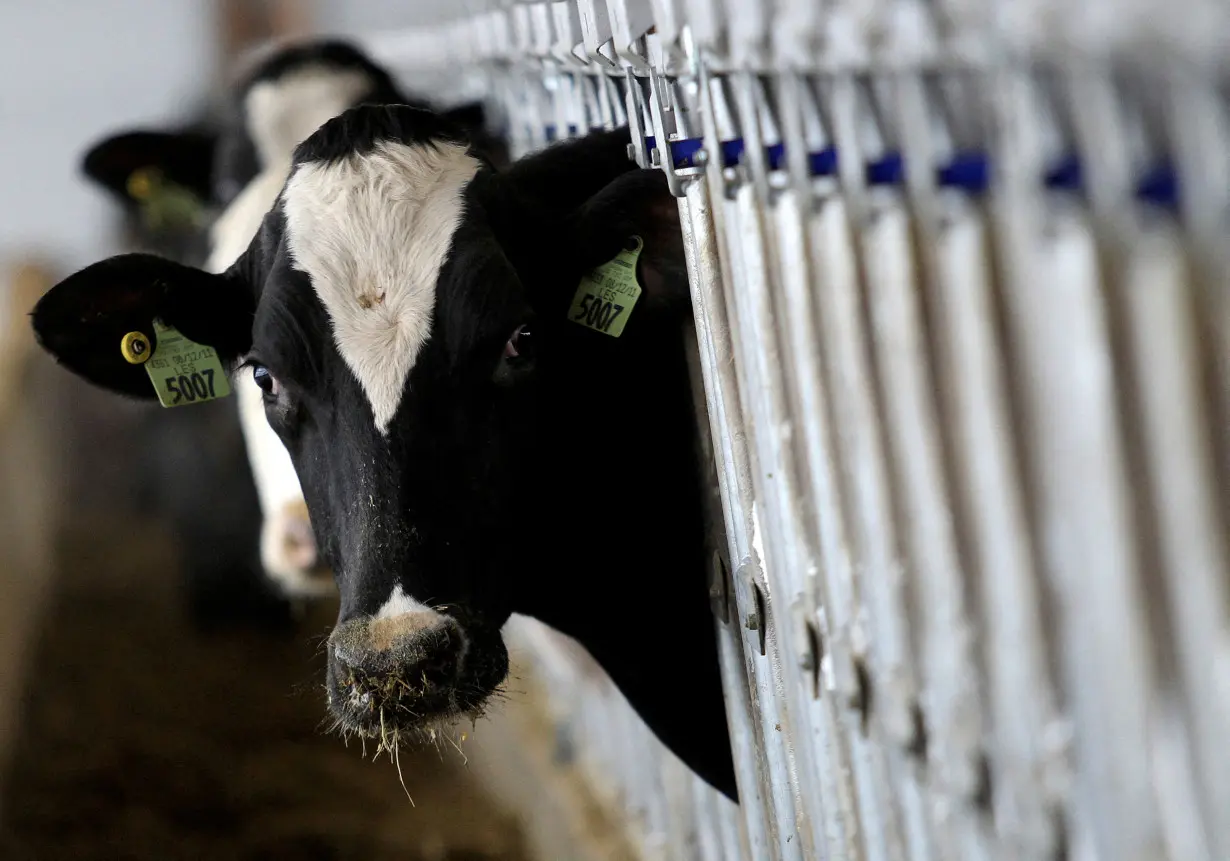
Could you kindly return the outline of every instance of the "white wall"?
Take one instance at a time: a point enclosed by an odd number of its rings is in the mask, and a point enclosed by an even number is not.
[[[0,259],[37,250],[52,256],[54,263],[75,269],[113,251],[109,241],[114,208],[80,176],[79,163],[86,147],[100,135],[133,123],[160,124],[187,117],[207,92],[215,64],[213,4],[191,0],[0,0]]]
[[[314,25],[318,31],[348,36],[366,35],[375,31],[432,24],[466,16],[480,10],[500,5],[498,0],[314,0],[311,5]]]

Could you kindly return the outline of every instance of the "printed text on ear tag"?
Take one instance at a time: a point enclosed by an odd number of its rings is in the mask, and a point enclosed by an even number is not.
[[[173,407],[205,402],[228,396],[230,392],[229,382],[214,348],[192,342],[174,328],[155,320],[153,326],[156,337],[156,347],[152,356],[144,365],[163,407]]]
[[[636,279],[636,264],[644,242],[638,237],[632,237],[635,244],[633,248],[623,250],[612,260],[598,267],[592,272],[582,277],[568,314],[570,320],[593,330],[615,337],[620,337],[642,290]]]

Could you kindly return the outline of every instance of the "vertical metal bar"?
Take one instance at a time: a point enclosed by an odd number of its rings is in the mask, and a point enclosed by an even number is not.
[[[1110,322],[1118,354],[1125,432],[1142,554],[1140,565],[1145,581],[1137,587],[1155,594],[1140,596],[1147,608],[1158,668],[1156,697],[1180,700],[1190,719],[1186,728],[1176,721],[1159,738],[1170,740],[1172,753],[1196,746],[1207,751],[1197,766],[1186,757],[1172,763],[1167,773],[1202,772],[1206,778],[1200,791],[1170,780],[1154,782],[1161,810],[1174,809],[1194,792],[1200,819],[1211,827],[1222,809],[1214,796],[1230,791],[1230,778],[1220,768],[1230,769],[1223,746],[1214,741],[1230,723],[1230,711],[1210,697],[1207,681],[1208,655],[1216,652],[1220,629],[1224,630],[1228,572],[1225,541],[1217,511],[1216,472],[1211,441],[1204,437],[1210,424],[1200,408],[1198,336],[1181,247],[1163,218],[1132,206],[1111,206],[1111,200],[1129,198],[1134,190],[1132,166],[1124,152],[1120,169],[1113,174],[1091,167],[1090,179],[1101,191],[1094,199]],[[1091,94],[1081,80],[1080,107],[1099,101],[1106,105],[1101,112],[1083,112],[1077,127],[1084,149],[1119,152],[1124,135],[1116,97],[1106,86]]]
[[[781,729],[786,719],[780,697],[785,683],[780,674],[781,669],[776,660],[776,634],[765,614],[771,609],[763,566],[770,564],[757,535],[759,527],[756,513],[758,498],[753,496],[750,507],[751,527],[750,563],[744,570],[743,580],[747,598],[739,602],[740,607],[748,607],[745,626],[753,631],[754,648],[766,659],[767,670],[773,680],[770,692],[774,706],[772,713],[773,724],[769,727],[766,713],[764,731],[775,735],[773,743],[765,742],[775,779],[772,788],[778,823],[778,845],[784,857],[795,857],[800,850],[796,839],[800,828],[796,781],[790,761],[789,738],[783,736]],[[745,428],[750,425],[749,434],[753,433],[757,418],[750,405],[758,401],[759,392],[749,394],[749,389],[760,383],[749,374],[745,347],[755,335],[746,330],[745,314],[741,313],[739,296],[747,282],[749,269],[744,257],[741,213],[738,201],[726,200],[721,208],[722,246],[726,252],[723,269],[727,276],[723,284],[727,318],[734,340],[733,360],[739,384],[740,405],[736,405]],[[770,700],[768,696],[760,702],[762,710],[767,708]],[[754,488],[756,469],[751,469],[749,477]],[[749,457],[749,467],[756,463]]]
[[[899,831],[890,788],[878,780],[855,707],[861,698],[853,644],[859,609],[853,577],[846,497],[840,491],[833,430],[834,408],[825,378],[826,343],[819,330],[812,286],[853,278],[852,260],[838,251],[847,245],[844,230],[845,215],[832,178],[811,179],[810,154],[820,154],[828,142],[814,108],[809,84],[803,76],[787,71],[779,79],[789,181],[775,203],[782,289],[776,298],[789,356],[792,407],[800,433],[794,436],[804,480],[800,485],[812,533],[817,537],[822,563],[815,586],[813,611],[825,652],[819,678],[827,692],[812,710],[812,725],[825,727],[826,743],[817,738],[816,752],[829,758],[825,787],[829,815],[830,847],[835,857],[885,858],[884,833]]]
[[[1226,732],[1230,719],[1208,678],[1209,663],[1224,632],[1227,575],[1225,536],[1217,526],[1215,492],[1209,480],[1215,473],[1198,384],[1197,329],[1182,247],[1176,232],[1159,225],[1132,237],[1130,263],[1116,292],[1126,319],[1129,360],[1137,387],[1135,394],[1144,445],[1142,475],[1154,493],[1148,510],[1159,540],[1159,568],[1150,597],[1156,617],[1169,607],[1164,667],[1171,670],[1159,697],[1176,700],[1173,706],[1161,705],[1151,719],[1172,722],[1154,735],[1153,743],[1168,745],[1154,755],[1174,758],[1155,779],[1160,811],[1171,811],[1194,802],[1190,815],[1199,825],[1195,835],[1214,847],[1219,839],[1216,822],[1227,815],[1216,794],[1227,779]],[[1195,855],[1189,845],[1179,859],[1225,857],[1208,849]]]
[[[982,615],[981,636],[991,725],[988,779],[995,782],[977,789],[992,801],[1000,845],[1012,857],[1039,859],[1054,857],[1056,839],[1043,780],[1045,732],[1056,721],[1055,698],[1048,672],[1040,601],[1011,435],[1012,424],[990,279],[986,228],[978,209],[951,195],[937,200],[934,189],[923,189],[932,213],[924,246],[932,246],[927,304],[935,334],[932,341],[952,454],[950,463],[967,564]],[[925,134],[917,119],[907,132],[907,163],[928,165],[933,160],[915,153],[912,132]],[[930,171],[922,181],[931,183]]]
[[[756,590],[764,588],[752,579],[757,574],[752,545],[754,541],[750,465],[742,431],[743,420],[739,407],[739,367],[733,351],[740,334],[732,329],[734,320],[727,312],[731,284],[738,279],[738,257],[733,254],[729,230],[722,206],[709,209],[720,240],[716,242],[719,275],[705,299],[710,319],[721,318],[723,325],[714,329],[721,339],[715,346],[722,361],[722,408],[727,428],[725,451],[737,482],[741,517],[730,531],[737,558],[745,560],[734,580],[736,602],[741,620],[760,619]],[[758,707],[759,723],[757,727],[765,764],[772,774],[785,774],[785,753],[780,733],[775,729],[781,720],[774,696],[776,668],[757,658],[760,631],[745,641],[748,671]],[[798,844],[792,844],[795,830],[795,809],[783,782],[770,780],[765,786],[771,799],[770,842],[784,857],[794,857]],[[708,163],[718,167],[722,162],[721,143],[707,71],[702,64],[700,68],[702,111]],[[711,167],[706,176],[709,199],[721,194],[722,179],[717,167]]]
[[[827,540],[845,542],[847,564],[851,565],[844,578],[835,564],[824,599],[830,623],[825,635],[829,646],[821,668],[825,686],[834,700],[838,718],[850,746],[850,756],[856,779],[855,787],[862,852],[870,859],[901,859],[901,811],[896,789],[888,775],[883,744],[868,734],[874,695],[867,668],[866,611],[859,598],[860,589],[854,580],[854,548],[838,532]],[[809,462],[818,464],[826,448],[832,452],[834,467],[847,466],[838,459],[836,433],[840,432],[842,403],[831,382],[842,362],[842,344],[826,333],[821,304],[832,301],[834,296],[852,296],[855,289],[856,265],[844,199],[829,191],[808,223],[807,244],[815,268],[807,292],[815,298],[809,318],[817,333],[819,375],[810,383],[832,430],[826,440],[814,439],[809,443]],[[837,520],[850,504],[848,491],[836,485],[817,491],[818,516],[829,532],[838,528]],[[823,476],[813,486],[829,481]],[[836,483],[842,476],[831,476]],[[818,434],[819,426],[810,429]]]
[[[743,124],[744,152],[749,161],[753,181],[745,183],[737,190],[735,211],[745,264],[743,281],[735,285],[735,307],[744,336],[741,356],[753,395],[747,399],[753,419],[752,437],[758,457],[757,498],[763,500],[767,539],[765,564],[767,595],[784,686],[782,710],[788,721],[782,727],[793,750],[793,771],[799,802],[799,826],[805,852],[814,851],[826,818],[821,791],[814,783],[821,775],[810,724],[811,686],[802,673],[802,659],[794,626],[803,623],[809,613],[815,588],[817,557],[798,517],[800,498],[791,441],[795,428],[788,411],[778,328],[772,302],[781,280],[773,254],[773,221],[763,215],[768,204],[765,141],[759,123],[756,90],[760,83],[752,72],[739,74],[740,113]]]
[[[875,752],[879,767],[894,786],[900,810],[901,831],[885,831],[885,850],[894,858],[928,858],[931,853],[926,810],[917,776],[904,757],[917,740],[915,716],[918,677],[907,619],[907,572],[900,552],[892,508],[883,429],[876,404],[872,352],[864,318],[862,293],[878,282],[868,267],[882,267],[881,277],[900,278],[901,251],[893,232],[901,229],[899,210],[891,202],[872,201],[864,191],[864,156],[859,141],[860,96],[855,78],[847,73],[833,76],[827,93],[845,206],[856,251],[849,277],[826,283],[817,299],[824,340],[831,346],[830,387],[834,400],[834,415],[842,417],[836,426],[843,483],[851,503],[856,574],[869,629],[856,632],[855,648],[871,660],[862,675],[873,688],[868,694],[875,710],[873,725],[881,746]]]
[[[725,406],[736,395],[734,373],[728,358],[730,337],[722,307],[714,304],[722,275],[707,183],[694,181],[686,187],[686,197],[680,201],[685,252],[687,257],[701,370],[706,393],[707,411],[721,494],[730,559],[741,560],[748,549],[743,504],[746,467],[738,437],[740,431]],[[773,815],[763,788],[771,778],[756,739],[763,736],[754,654],[745,652],[737,595],[732,594],[728,614],[717,626],[722,661],[727,711],[749,849],[756,858],[767,853]],[[721,576],[733,586],[734,575],[728,571]]]
[[[1157,471],[1187,477],[1189,498],[1202,500],[1205,542],[1221,540],[1223,547],[1206,550],[1222,560],[1221,578],[1212,577],[1211,569],[1173,563],[1167,572],[1181,643],[1196,746],[1194,756],[1204,787],[1210,844],[1214,857],[1230,857],[1230,754],[1222,729],[1230,723],[1230,576],[1225,571],[1225,536],[1230,533],[1230,288],[1230,251],[1225,240],[1224,214],[1230,202],[1230,109],[1223,94],[1216,93],[1214,65],[1208,62],[1192,67],[1175,62],[1166,80],[1171,140],[1181,185],[1189,286],[1192,297],[1187,333],[1180,337],[1190,350],[1185,368],[1175,371],[1200,391],[1180,390],[1187,398],[1202,400],[1207,430],[1191,429],[1190,449],[1174,450],[1175,441],[1163,440],[1158,426],[1155,450],[1212,460],[1211,468],[1192,471],[1157,465]],[[1218,667],[1221,683],[1210,684],[1200,676],[1200,665]],[[1162,423],[1164,414],[1149,414],[1154,422]],[[1176,548],[1185,541],[1176,536]]]
[[[749,845],[755,857],[779,857],[778,796],[771,792],[773,776],[769,747],[780,743],[773,728],[775,721],[771,687],[758,648],[748,645],[744,622],[757,608],[746,573],[752,566],[750,531],[750,483],[741,417],[737,411],[738,390],[733,365],[732,338],[722,296],[722,242],[717,234],[711,190],[706,183],[695,182],[687,186],[685,225],[691,230],[690,257],[692,294],[698,337],[704,352],[701,365],[708,370],[707,389],[711,427],[723,479],[728,521],[726,529],[735,568],[730,577],[734,602],[731,621],[719,627],[732,740],[740,770],[740,791],[744,806],[751,801],[744,796],[754,788],[757,805],[747,814]],[[744,696],[748,699],[746,708],[737,708]],[[751,716],[750,727],[741,718],[745,713]],[[749,775],[749,762],[755,766]]]
[[[1072,706],[1077,738],[1073,833],[1087,830],[1102,858],[1164,858],[1144,750],[1148,750],[1148,705],[1151,673],[1143,609],[1133,587],[1139,576],[1124,464],[1123,441],[1118,430],[1113,365],[1093,236],[1082,214],[1056,201],[1043,208],[1036,177],[1042,174],[1035,127],[1045,120],[1028,100],[1028,82],[1018,81],[996,101],[1005,127],[1006,160],[1020,159],[1005,179],[999,201],[1000,241],[1007,266],[1004,296],[1021,404],[1037,546],[1054,598],[1065,692]]]
[[[913,235],[913,280],[877,279],[881,300],[871,303],[879,357],[883,395],[905,536],[916,575],[917,591],[914,622],[922,636],[923,714],[927,721],[926,761],[933,806],[947,812],[952,852],[965,859],[986,858],[988,850],[985,824],[972,803],[980,790],[983,723],[980,705],[979,669],[974,660],[974,626],[966,601],[973,584],[958,549],[955,515],[949,484],[949,456],[960,457],[963,452],[946,448],[935,392],[949,390],[951,381],[935,374],[931,346],[948,339],[946,333],[928,330],[927,306],[940,289],[938,256],[945,248],[939,225],[950,213],[959,212],[960,201],[937,195],[935,178],[940,156],[950,156],[946,143],[933,139],[932,126],[937,123],[927,86],[913,70],[894,74],[894,105],[900,124]],[[981,247],[967,246],[972,258],[960,262],[973,267],[980,265]]]

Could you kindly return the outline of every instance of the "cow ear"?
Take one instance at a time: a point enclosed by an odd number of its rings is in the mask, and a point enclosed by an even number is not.
[[[577,245],[587,266],[594,267],[611,260],[637,236],[644,243],[637,263],[637,280],[643,292],[637,305],[658,312],[687,312],[690,307],[689,283],[677,200],[670,192],[664,175],[660,170],[638,169],[623,173],[584,203],[574,221],[578,232]]]
[[[86,176],[118,197],[127,206],[140,206],[153,183],[169,183],[187,190],[203,205],[212,200],[212,178],[217,136],[209,133],[190,131],[171,132],[144,130],[131,130],[104,138],[90,148],[82,160],[82,169]]]
[[[90,382],[119,393],[149,399],[156,395],[143,365],[128,363],[121,351],[121,341],[129,332],[142,332],[157,347],[152,322],[156,318],[179,330],[187,339],[215,348],[222,362],[230,364],[250,348],[254,301],[253,293],[236,274],[215,275],[149,254],[124,254],[96,263],[66,278],[41,297],[31,314],[32,324],[38,343],[68,370]]]

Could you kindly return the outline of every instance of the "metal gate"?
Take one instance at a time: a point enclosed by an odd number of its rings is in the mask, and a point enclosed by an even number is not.
[[[715,563],[714,594],[742,807],[718,798],[663,751],[610,686],[532,623],[510,632],[548,679],[567,739],[610,802],[627,810],[649,857],[723,859],[1224,861],[1230,858],[1230,207],[1230,8],[1220,0],[930,0],[571,0],[473,8],[445,26],[372,34],[367,47],[403,74],[484,95],[499,112],[515,155],[627,121],[637,162],[664,170],[678,199],[690,266],[698,356],[726,544]]]

